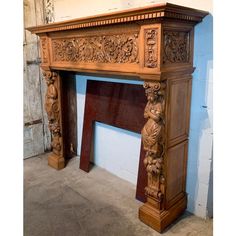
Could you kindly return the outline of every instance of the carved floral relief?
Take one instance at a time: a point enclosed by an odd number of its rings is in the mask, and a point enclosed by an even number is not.
[[[169,31],[164,31],[164,46],[163,63],[185,63],[189,62],[190,47],[190,43],[189,41],[190,39],[189,32]]]
[[[145,30],[145,67],[152,68],[158,67],[157,66],[157,38],[158,30],[156,29],[147,29],[149,30]]]
[[[164,154],[165,150],[164,133],[164,123],[165,125],[164,115],[165,99],[164,101],[165,83],[163,82],[149,82],[144,84],[144,86],[148,102],[145,108],[144,115],[147,121],[142,130],[142,140],[144,149],[146,152],[146,156],[144,160],[144,164],[148,175],[148,185],[145,189],[147,195],[155,198],[159,204],[159,208],[161,208],[161,205],[164,194],[164,183],[165,181],[163,173]]]
[[[60,122],[60,110],[59,105],[58,84],[58,75],[56,72],[46,71],[43,74],[47,84],[47,90],[45,100],[45,109],[47,113],[48,117],[49,124],[49,128],[51,132],[52,136],[52,144],[53,153],[59,156],[61,155],[62,143],[61,131]]]
[[[54,54],[52,59],[57,62],[63,61],[74,62],[79,62],[118,63],[139,63],[138,58],[138,34],[135,33],[131,34],[122,34],[97,36],[85,37],[77,37],[66,39],[52,39],[52,46]]]

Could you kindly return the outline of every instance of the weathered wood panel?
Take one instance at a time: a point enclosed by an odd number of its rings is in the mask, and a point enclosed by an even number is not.
[[[39,50],[38,46],[39,42],[38,37],[24,30],[24,42],[23,46],[24,56],[24,72],[23,76],[24,80],[24,158],[30,157],[41,153],[50,148],[51,137],[50,133],[48,129],[47,120],[46,114],[43,108],[44,100],[45,88],[46,86],[44,81],[42,81],[42,75],[41,71],[39,67],[40,59]],[[43,0],[39,1],[35,0],[24,0],[24,27],[35,25],[39,25],[44,23],[44,7]]]

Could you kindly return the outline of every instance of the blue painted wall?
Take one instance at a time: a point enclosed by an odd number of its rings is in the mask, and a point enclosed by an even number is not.
[[[204,18],[202,22],[195,27],[194,48],[194,65],[196,69],[193,75],[192,94],[190,126],[189,149],[187,177],[187,191],[189,195],[188,202],[188,210],[201,217],[212,216],[211,208],[213,199],[211,198],[207,199],[208,195],[212,193],[212,182],[210,182],[210,177],[212,174],[212,157],[213,123],[213,104],[212,100],[213,80],[213,18],[211,14]]]

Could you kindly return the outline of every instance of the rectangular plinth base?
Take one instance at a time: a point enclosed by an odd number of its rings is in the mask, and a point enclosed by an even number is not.
[[[177,203],[167,210],[161,211],[161,212],[156,209],[151,205],[149,203],[145,203],[144,205],[139,208],[139,219],[146,224],[154,229],[160,233],[162,233],[164,229],[168,226],[182,213],[183,213],[187,206],[187,200],[185,196],[184,198],[180,199]]]
[[[51,153],[48,158],[48,165],[58,170],[63,169],[65,166],[65,161],[63,157],[60,157],[56,155],[53,153]]]

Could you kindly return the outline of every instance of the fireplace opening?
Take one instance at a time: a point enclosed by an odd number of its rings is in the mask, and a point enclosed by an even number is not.
[[[84,153],[89,152],[89,157],[87,156],[88,161],[135,185],[137,184],[138,189],[137,179],[140,171],[141,143],[141,129],[144,124],[143,112],[146,102],[146,98],[143,92],[143,81],[128,80],[109,78],[94,77],[92,76],[76,75],[76,89],[77,111],[77,154],[80,158],[80,168],[89,171],[91,167],[84,167]],[[140,189],[144,189],[143,185]]]

